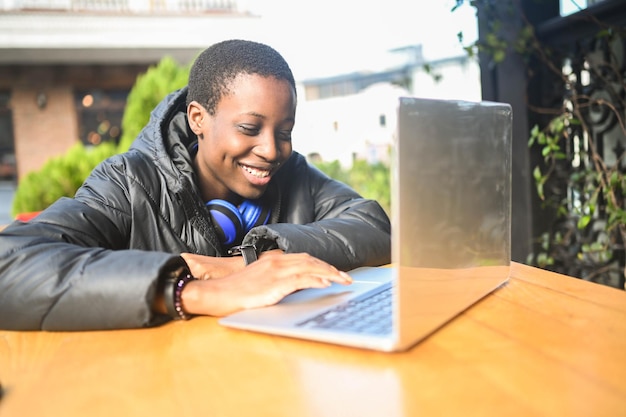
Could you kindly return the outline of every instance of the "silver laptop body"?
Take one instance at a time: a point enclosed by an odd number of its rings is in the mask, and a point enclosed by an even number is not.
[[[275,306],[243,311],[221,319],[218,323],[229,327],[389,352],[406,350],[431,334],[485,296],[508,281],[510,265],[511,195],[511,136],[512,114],[511,107],[504,103],[425,99],[404,97],[399,99],[397,134],[394,139],[391,167],[392,171],[392,267],[364,267],[349,272],[355,281],[349,287],[335,284],[325,289],[308,289],[291,294]],[[385,287],[391,287],[391,301],[387,315],[392,330],[385,334],[361,333],[345,329],[338,330],[320,329],[308,325],[309,319],[337,305]]]

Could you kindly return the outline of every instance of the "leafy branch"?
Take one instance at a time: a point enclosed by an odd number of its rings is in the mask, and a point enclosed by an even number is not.
[[[541,267],[552,268],[590,280],[599,280],[611,274],[620,274],[622,284],[625,276],[624,245],[626,238],[626,178],[624,166],[626,131],[623,115],[625,110],[626,73],[623,60],[616,52],[626,41],[625,27],[612,26],[590,15],[586,17],[598,27],[594,36],[579,44],[579,50],[569,50],[564,47],[549,47],[542,42],[516,2],[488,0],[457,0],[453,10],[466,3],[476,8],[484,28],[481,39],[464,47],[468,53],[488,60],[487,67],[501,64],[509,54],[516,54],[522,58],[529,80],[535,77],[548,76],[563,94],[558,107],[544,108],[527,103],[528,109],[543,120],[531,128],[527,146],[541,154],[541,163],[531,168],[536,191],[544,209],[554,214],[555,220],[550,229],[537,236],[537,253],[530,254],[528,261]],[[607,126],[611,129],[616,144],[613,149],[605,149]],[[502,22],[516,22],[520,25],[512,36],[511,29]]]

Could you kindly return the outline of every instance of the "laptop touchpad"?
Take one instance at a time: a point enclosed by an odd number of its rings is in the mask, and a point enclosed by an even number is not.
[[[329,287],[321,289],[307,289],[298,291],[291,294],[284,298],[279,304],[302,303],[311,301],[315,301],[317,303],[328,301],[328,305],[334,305],[341,298],[345,298],[346,301],[367,291],[381,284],[380,283],[360,282],[354,282],[349,285],[333,284]]]

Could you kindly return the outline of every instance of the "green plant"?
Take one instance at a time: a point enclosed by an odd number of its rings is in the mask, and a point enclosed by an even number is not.
[[[150,67],[144,74],[139,75],[129,94],[122,121],[122,135],[120,140],[119,149],[121,153],[128,149],[143,127],[148,123],[151,112],[163,99],[166,95],[186,85],[189,73],[189,66],[179,66],[171,57],[164,57],[157,66]]]
[[[595,35],[576,41],[576,47],[568,48],[565,43],[548,45],[536,36],[535,27],[526,20],[518,2],[496,2],[492,0],[471,0],[470,4],[476,7],[482,17],[485,31],[480,40],[466,47],[467,53],[489,59],[491,65],[499,65],[508,54],[518,54],[526,67],[530,89],[535,79],[543,79],[543,83],[535,83],[545,88],[548,84],[562,96],[553,106],[538,105],[529,100],[528,107],[537,122],[531,130],[528,146],[540,155],[540,160],[532,169],[537,194],[548,219],[554,219],[549,228],[538,236],[534,252],[528,255],[527,263],[610,285],[624,287],[624,243],[626,239],[626,183],[624,153],[626,141],[626,128],[623,118],[626,102],[624,98],[626,67],[623,62],[623,49],[626,44],[626,31],[623,26],[607,24],[587,14],[587,20],[597,28]],[[505,40],[503,36],[503,22],[520,22],[520,28],[513,39]],[[457,0],[457,7],[466,1]]]
[[[40,170],[31,172],[21,179],[15,193],[12,208],[12,216],[21,213],[41,211],[53,203],[59,198],[65,196],[73,196],[93,168],[102,160],[117,153],[117,147],[110,143],[104,143],[96,147],[87,149],[82,143],[77,143],[62,156],[49,159]]]
[[[316,167],[329,176],[337,180],[345,183],[349,183],[348,179],[349,177],[349,172],[343,168],[338,160],[337,160],[327,162],[325,161],[317,161],[313,163]]]
[[[385,211],[390,215],[390,172],[389,167],[382,163],[369,164],[366,160],[356,160],[350,169],[343,169],[338,161],[326,162],[316,162],[314,165],[331,177],[347,184],[364,197],[378,201]]]
[[[347,182],[364,197],[378,201],[388,214],[390,213],[390,206],[391,202],[390,189],[391,180],[389,167],[380,162],[371,164],[364,160],[355,160],[349,172]]]

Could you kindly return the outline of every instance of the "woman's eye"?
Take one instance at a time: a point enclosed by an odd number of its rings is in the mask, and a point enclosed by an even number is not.
[[[289,131],[280,131],[278,134],[279,139],[281,140],[290,141],[292,138],[292,133],[289,129]]]
[[[242,132],[247,135],[254,135],[258,134],[259,130],[260,129],[255,126],[251,125],[238,125],[238,129]]]

